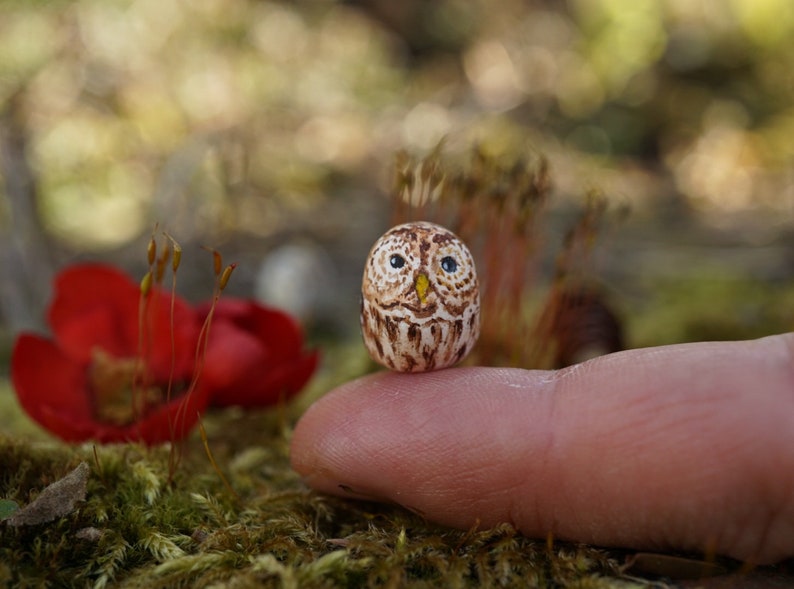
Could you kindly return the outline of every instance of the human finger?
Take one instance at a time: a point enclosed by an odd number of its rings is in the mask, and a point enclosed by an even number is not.
[[[749,342],[690,344],[626,351],[555,372],[492,368],[461,368],[421,374],[378,373],[339,387],[312,405],[297,425],[292,442],[292,463],[312,487],[326,492],[396,502],[435,521],[462,528],[510,522],[527,535],[555,537],[606,545],[651,549],[672,548],[716,552],[755,562],[770,562],[794,555],[794,337],[790,334]]]

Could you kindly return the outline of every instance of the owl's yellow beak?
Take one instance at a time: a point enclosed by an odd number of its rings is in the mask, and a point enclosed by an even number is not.
[[[415,284],[415,289],[418,296],[421,304],[425,304],[427,297],[427,292],[429,288],[429,281],[428,277],[424,273],[420,273],[417,278]]]

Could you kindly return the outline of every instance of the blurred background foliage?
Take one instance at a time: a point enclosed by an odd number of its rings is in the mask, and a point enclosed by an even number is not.
[[[40,326],[53,272],[76,259],[104,259],[136,271],[145,265],[145,244],[157,222],[186,248],[209,244],[241,264],[229,288],[285,306],[318,328],[355,335],[359,273],[370,244],[388,224],[388,194],[394,153],[401,148],[421,155],[443,140],[452,157],[476,144],[497,157],[542,153],[550,160],[556,206],[563,215],[593,186],[632,209],[632,215],[606,245],[599,270],[631,318],[629,344],[642,345],[699,338],[759,335],[794,327],[789,295],[794,263],[794,5],[786,0],[567,0],[440,0],[436,2],[373,0],[279,2],[260,0],[2,0],[0,7],[0,249],[4,276],[0,288],[5,347],[17,328]],[[190,297],[205,298],[211,290],[210,258],[193,252],[181,272]]]

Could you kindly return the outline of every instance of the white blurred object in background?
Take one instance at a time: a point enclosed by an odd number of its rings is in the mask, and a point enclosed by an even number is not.
[[[255,297],[263,303],[280,308],[290,313],[304,324],[333,322],[334,311],[339,305],[338,285],[335,275],[335,264],[327,253],[317,245],[307,242],[295,242],[279,246],[270,252],[263,261],[256,276]]]

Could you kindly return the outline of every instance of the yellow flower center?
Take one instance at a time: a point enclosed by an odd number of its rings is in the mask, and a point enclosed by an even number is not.
[[[149,409],[164,402],[162,389],[145,381],[146,369],[142,360],[130,358],[116,358],[99,348],[92,350],[92,358],[88,377],[90,389],[93,394],[95,415],[99,420],[116,425],[126,425],[140,419]]]

